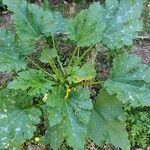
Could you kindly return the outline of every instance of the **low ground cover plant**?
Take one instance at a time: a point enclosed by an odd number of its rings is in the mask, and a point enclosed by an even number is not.
[[[14,25],[14,29],[0,29],[0,72],[12,73],[13,77],[7,84],[1,87],[0,94],[0,149],[16,149],[25,142],[35,137],[34,133],[37,131],[37,125],[42,121],[46,129],[45,134],[39,138],[41,143],[49,144],[54,149],[58,149],[65,140],[74,150],[80,150],[85,149],[86,139],[89,139],[98,145],[105,144],[112,144],[116,147],[125,150],[130,149],[130,144],[125,126],[125,117],[122,108],[123,104],[128,103],[133,107],[142,106],[150,106],[150,67],[142,63],[138,57],[123,50],[124,47],[131,46],[134,39],[143,26],[139,19],[142,8],[142,1],[138,0],[108,0],[102,5],[98,2],[91,4],[89,8],[81,11],[73,18],[65,18],[58,12],[49,10],[45,5],[39,6],[31,4],[24,0],[3,0],[3,3],[7,5],[12,14],[12,18]],[[91,52],[97,44],[101,44],[106,47],[108,52],[116,55],[113,61],[109,76],[107,80],[98,80],[94,64],[85,61],[87,54]],[[73,49],[70,49],[70,53],[69,57],[64,59],[57,42],[58,37],[72,44]],[[99,86],[99,93],[94,101],[92,101],[90,87]]]
[[[126,124],[127,130],[129,134],[129,139],[132,146],[133,147],[138,147],[136,148],[142,147],[144,150],[149,145],[150,137],[150,111],[149,107],[139,107],[133,108],[129,106],[127,106],[125,107],[126,117]]]

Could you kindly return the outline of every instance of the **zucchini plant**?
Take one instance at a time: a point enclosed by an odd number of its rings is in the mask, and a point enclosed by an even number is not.
[[[7,5],[12,14],[12,18],[14,26],[13,30],[7,29],[0,29],[0,72],[12,73],[12,78],[5,85],[1,86],[0,95],[0,149],[17,149],[25,142],[34,138],[37,131],[37,126],[41,121],[46,129],[45,134],[36,139],[42,143],[48,144],[54,149],[58,149],[65,140],[74,150],[81,150],[85,149],[85,143],[88,138],[98,145],[105,144],[113,144],[114,146],[123,150],[129,150],[130,144],[126,130],[124,113],[122,109],[123,104],[129,102],[133,107],[142,106],[150,106],[150,67],[142,63],[140,59],[136,56],[127,52],[123,52],[123,47],[132,45],[133,40],[136,36],[137,32],[141,30],[142,24],[139,19],[142,8],[142,0],[108,0],[102,5],[98,2],[91,4],[89,8],[81,11],[73,18],[64,18],[60,12],[52,11],[45,7],[35,5],[31,4],[24,0],[3,0],[3,3]],[[114,58],[108,79],[106,80],[98,80],[94,64],[85,61],[87,54],[91,52],[97,44],[101,44],[106,47],[110,51],[114,53],[120,51],[121,53]],[[64,58],[58,46],[58,37],[71,42],[74,49],[70,49],[70,54],[68,58]],[[99,87],[99,92],[95,102],[92,100],[90,88],[95,85]]]

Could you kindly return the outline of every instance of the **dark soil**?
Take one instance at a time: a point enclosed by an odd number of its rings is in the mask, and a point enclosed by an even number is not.
[[[138,56],[142,58],[143,63],[150,64],[150,42],[146,41],[146,42],[142,40],[143,41],[139,41],[134,47],[134,53]]]

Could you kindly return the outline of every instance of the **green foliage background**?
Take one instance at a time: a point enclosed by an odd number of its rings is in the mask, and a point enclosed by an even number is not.
[[[141,107],[135,108],[134,108],[130,106],[125,106],[126,116],[127,129],[129,134],[129,138],[133,147],[139,147],[146,148],[150,143],[150,109],[149,107],[139,108]]]

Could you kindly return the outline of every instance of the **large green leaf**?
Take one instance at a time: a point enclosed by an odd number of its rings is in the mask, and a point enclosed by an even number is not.
[[[8,5],[9,9],[14,12],[13,17],[14,20],[16,25],[17,31],[17,32],[22,38],[27,39],[39,39],[42,35],[43,33],[47,34],[46,33],[52,34],[57,32],[61,32],[64,24],[64,22],[60,22],[61,19],[61,21],[65,21],[65,20],[60,13],[56,13],[52,14],[50,11],[46,10],[45,10],[41,7],[38,6],[34,4],[30,4],[28,3],[24,0],[15,0],[15,2],[13,2],[10,0],[4,0],[4,3]],[[62,24],[61,28],[60,29],[60,25]]]
[[[53,143],[59,143],[59,141],[57,141],[57,137],[59,137],[60,141],[66,140],[70,146],[71,146],[76,150],[83,150],[84,148],[85,140],[87,132],[86,125],[88,124],[90,117],[90,111],[92,108],[92,103],[90,99],[90,95],[89,90],[81,87],[77,87],[77,89],[72,89],[67,98],[65,98],[65,97],[67,90],[61,86],[59,87],[55,87],[52,89],[52,93],[48,95],[47,104],[47,109],[46,108],[43,110],[47,110],[47,115],[49,121],[49,125],[51,128],[52,133],[48,131],[46,135],[46,139],[49,140],[50,144],[54,145],[53,149],[54,147],[56,150],[56,144]],[[55,136],[52,138],[53,134]]]
[[[8,84],[8,88],[11,89],[17,90],[21,90],[23,91],[28,90],[28,94],[30,95],[43,94],[47,93],[50,88],[51,90],[53,82],[46,79],[46,75],[42,71],[33,69],[31,69],[29,70],[20,72],[19,74],[18,72],[18,77]]]
[[[78,46],[84,47],[85,46],[89,46],[100,42],[102,38],[102,34],[104,29],[105,29],[105,23],[102,19],[102,9],[99,3],[98,2],[93,4],[88,8],[90,9],[83,10],[78,14],[77,15],[73,20],[72,18],[68,24],[67,31],[67,32],[70,39],[76,42]]]
[[[41,113],[39,109],[35,108],[30,108],[23,109],[23,107],[19,106],[19,102],[22,103],[23,97],[26,99],[28,98],[18,94],[17,94],[13,91],[14,92],[9,92],[9,91],[4,89],[0,91],[0,135],[0,149],[14,149],[25,142],[25,141],[31,139],[34,135],[35,130],[36,132],[36,126],[39,122],[40,124],[40,119]]]
[[[110,74],[109,78],[105,83],[104,85],[109,93],[112,94],[117,94],[117,98],[123,102],[123,103],[128,102],[130,102],[132,106],[141,106],[139,105],[146,106],[150,106],[150,66],[141,63],[141,62],[140,58],[132,54],[129,54],[125,53],[114,59],[113,66],[110,72]]]
[[[2,30],[0,30],[0,71],[3,72],[9,72],[14,71],[12,70],[18,71],[22,69],[25,69],[26,67],[25,59],[25,55],[28,55],[34,50],[32,46],[28,43],[27,42],[25,43],[21,40],[13,33],[11,31],[7,31],[4,29]]]
[[[69,74],[68,79],[68,80],[71,84],[72,82],[77,83],[82,82],[84,80],[90,80],[95,77],[96,73],[96,72],[93,65],[89,63],[86,63],[80,67],[78,66],[74,66],[68,69],[68,76]]]
[[[130,146],[128,139],[128,136],[126,131],[125,128],[124,116],[121,103],[117,100],[115,96],[112,96],[108,94],[106,90],[101,90],[96,102],[94,105],[94,109],[91,115],[91,118],[88,127],[88,135],[95,143],[99,145],[104,144],[104,142],[108,144],[113,144],[115,147],[122,148],[122,150],[129,150]]]
[[[113,50],[122,48],[124,46],[128,46],[132,45],[132,42],[133,40],[136,36],[138,31],[140,31],[142,27],[142,24],[140,20],[139,19],[140,16],[142,11],[142,0],[121,0],[120,2],[117,0],[106,0],[106,4],[103,8],[103,19],[105,20],[106,24],[106,28],[102,39],[102,43],[108,47],[108,48],[113,49]]]

